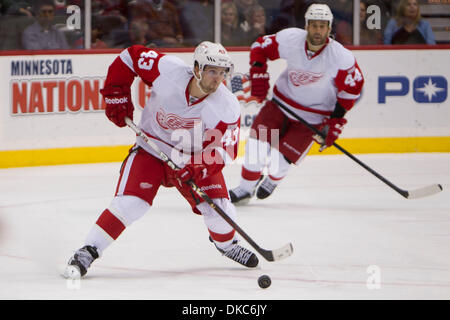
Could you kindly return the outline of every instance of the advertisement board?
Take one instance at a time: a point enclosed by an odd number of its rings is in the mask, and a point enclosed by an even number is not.
[[[13,55],[3,54],[0,58],[0,69],[5,76],[0,79],[0,93],[3,98],[0,114],[0,167],[69,163],[120,161],[134,142],[134,135],[128,128],[119,128],[107,120],[104,114],[104,103],[99,93],[107,73],[108,67],[121,51],[117,50],[113,52],[94,53],[64,52],[40,52],[27,55]],[[339,142],[354,152],[408,152],[419,151],[450,152],[450,107],[448,97],[448,81],[450,74],[448,63],[449,49],[438,49],[422,50],[408,49],[404,50],[353,50],[365,78],[365,84],[362,95],[356,106],[347,115],[348,122]],[[235,64],[235,72],[227,85],[238,98],[242,105],[241,124],[241,156],[248,130],[261,105],[251,96],[248,78],[248,51],[229,51]],[[136,108],[135,121],[139,120],[140,114],[152,90],[136,77],[132,87],[132,97]],[[284,60],[269,61],[271,86],[285,67]],[[192,66],[192,52],[172,52],[188,64]],[[337,153],[329,148],[328,153]],[[311,152],[318,153],[314,147]]]

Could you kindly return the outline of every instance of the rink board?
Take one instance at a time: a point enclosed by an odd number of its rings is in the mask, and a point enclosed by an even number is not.
[[[102,88],[108,67],[120,51],[113,51],[83,54],[79,51],[57,52],[38,52],[26,55],[9,55],[4,53],[0,58],[0,68],[6,76],[1,79],[0,94],[4,97],[0,115],[0,167],[119,161],[123,159],[128,149],[134,142],[134,134],[126,128],[118,129],[104,117],[104,105],[98,90]],[[418,152],[450,152],[450,111],[447,94],[450,69],[448,67],[449,48],[419,49],[410,48],[405,50],[353,50],[365,77],[365,87],[359,102],[347,117],[349,121],[339,141],[342,146],[355,153]],[[238,92],[242,107],[242,129],[240,151],[242,156],[248,129],[260,106],[248,100],[248,92]],[[139,119],[146,100],[151,94],[149,88],[137,79],[132,88],[133,100],[136,107],[135,120]],[[235,62],[235,73],[248,73],[248,51],[231,51],[230,54]],[[269,63],[272,85],[285,66],[283,59]],[[188,63],[192,63],[192,52],[171,52]],[[322,154],[333,154],[339,152],[330,148]],[[310,154],[318,154],[316,145]],[[243,82],[244,91],[249,82]]]

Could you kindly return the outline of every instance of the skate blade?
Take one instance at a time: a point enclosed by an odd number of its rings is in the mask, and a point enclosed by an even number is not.
[[[232,203],[236,206],[242,206],[246,205],[250,202],[251,198],[249,197],[244,199],[243,199],[239,201]]]
[[[68,279],[76,280],[81,278],[81,274],[80,269],[76,266],[72,265],[68,265],[64,271],[61,275],[63,278]]]

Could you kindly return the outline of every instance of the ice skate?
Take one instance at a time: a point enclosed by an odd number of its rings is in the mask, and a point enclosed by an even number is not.
[[[251,198],[254,197],[255,193],[256,193],[256,189],[263,178],[265,176],[261,176],[254,187],[252,191],[249,191],[244,189],[240,186],[237,187],[229,190],[230,199],[233,204],[238,205],[244,205],[248,204]]]
[[[249,203],[250,199],[254,196],[256,188],[253,192],[247,192],[249,191],[243,189],[239,186],[237,187],[229,190],[230,199],[233,204],[238,205],[244,205]]]
[[[230,246],[225,250],[218,247],[212,239],[213,238],[209,237],[209,241],[213,242],[219,252],[223,255],[247,267],[252,268],[256,267],[258,265],[259,261],[257,257],[254,253],[238,244],[238,240],[234,240]]]
[[[74,255],[69,259],[68,264],[64,272],[63,277],[71,279],[78,279],[82,277],[87,273],[87,269],[89,268],[93,261],[99,257],[99,255],[96,248],[92,246],[85,246],[80,249],[76,251]]]
[[[269,177],[266,177],[258,188],[256,192],[256,197],[259,199],[264,199],[270,196],[273,192],[277,186]]]

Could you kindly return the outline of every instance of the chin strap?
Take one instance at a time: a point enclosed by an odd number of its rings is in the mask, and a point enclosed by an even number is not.
[[[198,78],[196,74],[194,70],[194,76],[196,80],[197,84],[197,86],[200,90],[203,93],[201,94],[207,95],[207,93],[203,91],[202,87],[201,86],[200,82],[202,79],[201,73],[199,70],[199,76]]]

